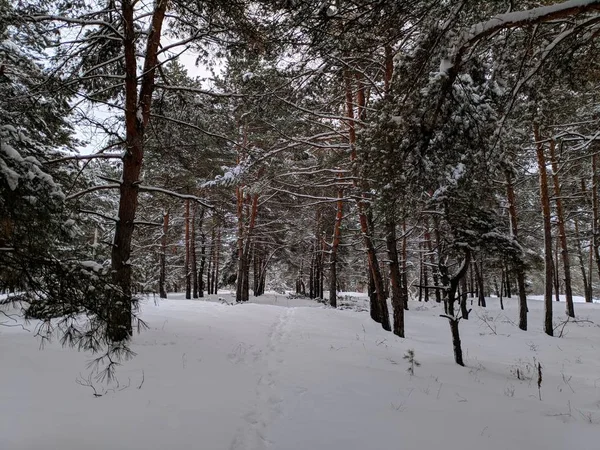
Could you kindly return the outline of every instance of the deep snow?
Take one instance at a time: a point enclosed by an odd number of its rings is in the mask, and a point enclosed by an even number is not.
[[[460,321],[467,368],[454,365],[447,320],[439,317],[443,310],[438,304],[411,302],[406,318],[407,339],[403,340],[381,329],[365,312],[329,309],[311,300],[287,298],[280,294],[269,294],[248,304],[232,305],[200,300],[183,300],[181,294],[157,304],[150,298],[143,305],[143,316],[151,328],[134,338],[132,347],[138,355],[118,369],[119,387],[94,383],[102,397],[94,397],[91,388],[76,384],[76,378],[88,378],[86,363],[91,355],[61,348],[56,342],[39,351],[39,342],[32,335],[35,324],[29,324],[30,333],[19,328],[0,327],[0,450],[40,449],[141,449],[274,450],[480,449],[598,449],[600,443],[600,305],[576,304],[578,318],[594,321],[566,325],[564,338],[551,338],[542,333],[542,302],[530,301],[530,332],[519,331],[516,325],[516,300],[506,299],[507,311],[500,311],[497,299],[490,299],[486,310],[474,306],[470,321]],[[403,355],[412,348],[420,365],[410,377]],[[538,360],[543,365],[542,400],[538,399],[537,376],[531,369]],[[564,303],[554,304],[556,321],[563,320]],[[523,374],[530,380],[517,380],[516,369]],[[219,294],[229,302],[232,296]],[[353,304],[366,302],[359,297]]]

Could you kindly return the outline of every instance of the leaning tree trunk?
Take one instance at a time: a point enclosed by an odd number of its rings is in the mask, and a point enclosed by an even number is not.
[[[545,279],[544,302],[545,309],[544,320],[544,332],[550,336],[553,336],[552,310],[552,295],[553,269],[552,246],[551,223],[550,203],[549,201],[546,162],[542,140],[539,131],[539,126],[534,123],[534,135],[536,142],[536,153],[539,173],[540,195],[540,199],[543,217],[544,231],[544,245]]]
[[[517,268],[516,272],[517,284],[519,299],[519,328],[522,330],[527,330],[527,302],[525,282],[525,270],[522,261]],[[505,172],[507,189],[508,207],[513,237],[518,240],[518,221],[516,207],[516,198],[511,174],[509,170]]]
[[[131,249],[135,217],[137,209],[140,178],[144,154],[145,129],[149,121],[158,55],[162,27],[168,2],[167,0],[157,0],[151,17],[144,58],[143,72],[138,77],[137,68],[138,62],[136,41],[138,32],[134,25],[134,0],[122,0],[123,35],[124,67],[125,72],[124,83],[125,109],[125,150],[122,160],[122,172],[118,213],[111,253],[112,280],[116,288],[112,302],[108,305],[107,330],[107,337],[110,341],[117,342],[128,340],[132,334],[132,286]],[[138,98],[138,79],[142,80]]]
[[[160,269],[159,280],[159,294],[160,298],[167,298],[166,285],[166,270],[167,236],[169,225],[169,212],[168,210],[163,213],[163,233],[161,237]]]

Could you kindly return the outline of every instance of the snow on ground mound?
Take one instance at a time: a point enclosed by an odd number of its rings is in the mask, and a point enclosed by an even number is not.
[[[586,322],[566,324],[563,338],[550,338],[541,333],[542,302],[530,302],[530,331],[524,333],[515,326],[516,302],[506,299],[507,311],[500,311],[494,298],[487,309],[474,307],[470,320],[460,323],[467,368],[454,365],[447,320],[438,317],[443,309],[435,303],[411,303],[406,319],[408,339],[401,340],[372,322],[366,312],[329,309],[311,301],[272,294],[258,300],[274,304],[241,304],[180,300],[181,296],[155,304],[151,299],[143,305],[143,316],[151,328],[134,338],[133,349],[138,355],[118,369],[119,385],[108,388],[91,380],[101,397],[94,397],[92,388],[75,383],[87,379],[85,363],[90,356],[52,344],[40,351],[32,333],[18,328],[0,328],[0,450],[51,449],[71,450],[96,449],[318,450],[411,449],[589,449],[598,448],[600,426],[600,310],[597,305],[577,305],[577,315]],[[412,348],[419,365],[411,377],[404,355]],[[543,373],[540,402],[534,366],[540,361]],[[564,303],[556,304],[557,325],[562,319]],[[220,295],[228,303],[231,296]]]

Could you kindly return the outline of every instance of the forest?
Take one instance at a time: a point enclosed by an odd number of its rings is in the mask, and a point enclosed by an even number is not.
[[[411,339],[411,321],[422,308],[436,308],[436,322],[444,331],[446,359],[465,367],[460,330],[493,303],[528,340],[540,335],[563,337],[565,326],[585,327],[600,291],[600,0],[462,0],[0,0],[0,328],[34,320],[36,339],[91,352],[102,378],[112,379],[116,367],[134,355],[135,336],[151,326],[142,313],[144,302],[207,298],[235,308],[277,295],[296,301],[312,300],[329,311],[352,309],[349,293],[363,295],[370,320],[392,337]]]

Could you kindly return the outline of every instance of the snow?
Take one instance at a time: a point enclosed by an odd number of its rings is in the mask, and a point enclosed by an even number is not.
[[[468,36],[470,38],[483,34],[498,27],[507,26],[513,24],[527,22],[533,22],[544,17],[574,9],[600,5],[600,0],[571,0],[569,1],[561,2],[546,6],[539,7],[527,10],[516,11],[498,15],[491,18],[490,20],[473,25],[470,30]]]
[[[451,60],[447,58],[442,58],[440,62],[439,72],[444,75],[446,75],[453,65]]]
[[[500,311],[497,299],[490,298],[487,310],[473,306],[470,320],[459,323],[467,367],[454,365],[447,321],[438,316],[444,310],[437,304],[411,302],[406,319],[407,339],[399,339],[370,320],[367,312],[331,309],[306,299],[293,299],[273,292],[247,304],[233,305],[218,302],[218,296],[230,303],[235,297],[224,291],[209,300],[184,300],[180,293],[167,300],[147,299],[142,306],[142,315],[151,328],[134,338],[132,348],[138,355],[118,368],[119,387],[92,382],[102,396],[94,398],[92,389],[74,382],[88,379],[86,363],[90,355],[63,348],[54,342],[41,351],[33,334],[35,323],[25,325],[32,333],[17,327],[0,327],[0,449],[159,449],[304,450],[425,449],[470,450],[597,448],[600,426],[600,306],[580,303],[575,310],[579,317],[596,323],[568,323],[563,338],[551,338],[542,333],[543,302],[530,301],[530,331],[522,332],[516,326],[516,300],[505,299],[506,311]],[[529,377],[535,362],[541,362],[543,371],[542,400],[538,398],[537,379],[518,381],[515,369]],[[420,364],[410,376],[403,356],[411,348]],[[353,294],[341,298],[349,303],[366,305],[365,295]]]

